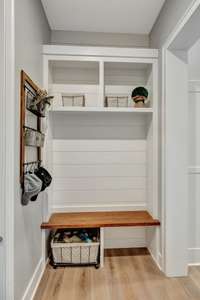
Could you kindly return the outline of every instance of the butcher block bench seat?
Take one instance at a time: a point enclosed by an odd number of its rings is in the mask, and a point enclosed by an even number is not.
[[[132,227],[138,227],[159,226],[161,222],[157,219],[155,219],[146,211],[110,211],[108,212],[87,212],[65,213],[53,213],[50,218],[48,222],[41,223],[41,229],[51,229],[74,228],[91,228],[112,227],[124,227],[128,226]]]

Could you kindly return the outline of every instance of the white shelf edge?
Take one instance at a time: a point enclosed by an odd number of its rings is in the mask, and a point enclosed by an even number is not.
[[[127,57],[149,59],[157,59],[159,53],[158,49],[144,48],[130,48],[108,47],[97,47],[87,46],[65,45],[54,45],[46,44],[48,45],[43,45],[43,54],[46,55],[68,55],[77,56],[81,55],[86,56],[98,56]]]
[[[140,113],[153,113],[153,108],[143,108],[125,107],[86,107],[53,107],[51,111],[50,109],[50,112],[123,112]]]

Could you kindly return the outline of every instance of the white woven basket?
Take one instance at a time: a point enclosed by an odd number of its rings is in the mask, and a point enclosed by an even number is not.
[[[63,106],[76,106],[81,107],[85,106],[85,96],[83,95],[63,95],[62,98],[62,102]]]
[[[59,263],[66,264],[85,264],[98,263],[98,255],[100,242],[86,243],[56,243],[52,241],[51,244],[53,259],[54,263],[59,264]]]
[[[129,103],[129,101],[128,96],[106,96],[105,103],[107,107],[128,107]]]

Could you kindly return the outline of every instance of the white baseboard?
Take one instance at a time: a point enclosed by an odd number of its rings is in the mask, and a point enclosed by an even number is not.
[[[188,256],[188,261],[189,261],[188,265],[192,266],[193,265],[200,265],[200,248],[189,248],[188,251],[189,255]]]
[[[33,300],[42,277],[46,267],[46,265],[49,261],[48,259],[46,263],[44,266],[43,259],[41,258],[35,270],[31,279],[30,280],[28,285],[22,298],[22,300]]]
[[[162,267],[162,258],[161,253],[158,254],[158,258],[157,260],[155,256],[149,247],[148,250],[153,260],[159,269],[159,270],[163,272]]]
[[[51,211],[52,213],[59,212],[81,212],[100,211],[133,211],[146,210],[146,204],[140,203],[142,204],[124,205],[111,205],[113,206],[108,205],[96,206],[98,205],[84,206],[55,206],[57,205],[52,206]]]
[[[158,265],[161,271],[163,270],[163,262],[161,253],[159,251],[158,258]]]

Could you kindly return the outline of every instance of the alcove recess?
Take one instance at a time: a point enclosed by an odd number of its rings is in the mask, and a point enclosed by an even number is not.
[[[57,212],[110,211],[124,211],[147,210],[154,218],[158,218],[158,180],[157,176],[158,152],[158,128],[157,124],[158,114],[157,103],[158,99],[157,82],[157,67],[158,51],[151,49],[127,49],[68,46],[52,46],[46,45],[44,49],[44,81],[49,93],[55,97],[54,103],[49,114],[48,123],[48,139],[47,160],[54,178],[48,204],[48,215]],[[154,257],[158,259],[158,229],[154,228],[149,229],[141,228],[134,229],[130,227],[118,230],[105,228],[105,248],[124,247],[133,247],[148,246]],[[145,86],[149,92],[149,98],[144,108],[135,108],[131,99],[131,91],[138,86]],[[128,107],[105,107],[105,98],[110,97],[128,97]],[[64,105],[63,98],[84,96],[84,106]]]

